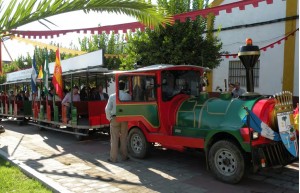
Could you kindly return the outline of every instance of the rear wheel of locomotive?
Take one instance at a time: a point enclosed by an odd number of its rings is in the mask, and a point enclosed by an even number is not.
[[[209,151],[208,158],[209,166],[215,177],[220,180],[224,182],[234,184],[239,182],[243,177],[245,173],[245,160],[243,154],[241,150],[237,145],[230,141],[224,140],[217,142],[213,144]]]
[[[128,137],[128,149],[129,153],[132,157],[139,158],[143,158],[147,156],[150,145],[147,141],[142,131],[138,128],[134,128],[130,130]]]

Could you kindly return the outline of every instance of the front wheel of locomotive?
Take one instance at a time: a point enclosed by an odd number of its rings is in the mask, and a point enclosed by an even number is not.
[[[217,142],[213,144],[209,151],[208,158],[209,166],[215,177],[220,180],[224,182],[234,184],[239,182],[243,177],[245,173],[245,162],[243,154],[239,147],[236,146],[233,142],[225,140],[222,140]]]
[[[138,158],[142,158],[146,157],[147,154],[150,146],[149,141],[148,143],[142,131],[138,128],[134,128],[130,130],[128,136],[128,145],[127,143],[129,154],[133,157]]]

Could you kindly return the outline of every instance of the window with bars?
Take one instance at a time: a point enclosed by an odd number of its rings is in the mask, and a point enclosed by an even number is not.
[[[237,61],[229,61],[229,69],[228,82],[231,83],[239,82],[240,84],[240,86],[246,87],[246,70],[240,60],[235,60]],[[254,87],[258,87],[259,85],[259,74],[260,66],[260,62],[258,59],[258,61],[255,65],[253,71]]]

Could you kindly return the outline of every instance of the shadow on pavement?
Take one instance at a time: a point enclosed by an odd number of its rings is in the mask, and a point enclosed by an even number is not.
[[[282,192],[286,193],[299,192],[284,186],[275,186],[276,180],[279,181],[289,176],[291,181],[296,178],[299,180],[298,171],[286,168],[260,172],[258,175],[247,177],[240,183],[235,185],[225,184],[214,179],[212,175],[206,168],[206,163],[204,153],[198,152],[188,152],[182,153],[158,147],[154,148],[151,153],[147,158],[142,160],[132,158],[128,161],[111,164],[106,161],[109,156],[109,136],[104,134],[96,133],[82,141],[77,141],[73,135],[49,130],[40,131],[37,127],[29,125],[23,126],[18,126],[14,123],[4,123],[8,130],[13,131],[26,136],[22,138],[22,144],[28,148],[43,155],[37,159],[33,158],[25,160],[25,164],[37,170],[42,173],[52,177],[57,180],[62,180],[66,177],[76,178],[78,180],[86,180],[107,182],[126,191],[133,190],[138,187],[144,187],[151,190],[163,193],[176,192],[211,192],[216,193],[233,192],[244,192],[255,193],[272,192]],[[58,164],[52,166],[46,165],[49,160],[55,160]],[[3,151],[8,152],[7,147],[1,147]]]

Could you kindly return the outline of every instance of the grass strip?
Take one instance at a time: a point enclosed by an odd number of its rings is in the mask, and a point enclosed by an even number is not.
[[[12,192],[33,193],[51,193],[52,191],[44,187],[41,183],[34,179],[32,179],[28,177],[20,171],[20,169],[15,166],[12,165],[7,161],[0,157],[0,192],[7,193]]]

